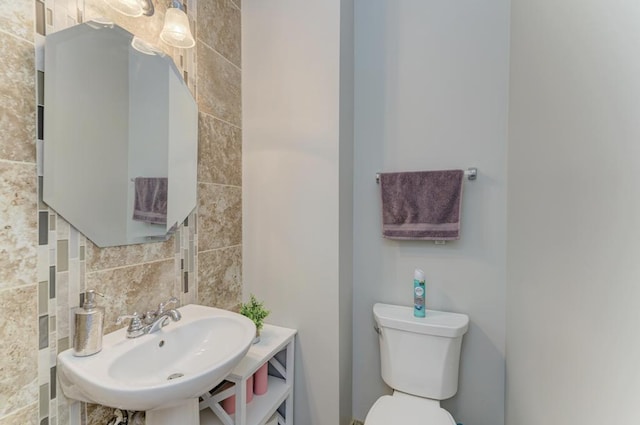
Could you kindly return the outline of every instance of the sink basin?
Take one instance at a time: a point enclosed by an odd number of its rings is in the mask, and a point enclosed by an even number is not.
[[[62,390],[68,398],[129,410],[144,410],[165,409],[193,399],[197,409],[197,398],[223,380],[233,368],[246,354],[255,336],[255,327],[252,321],[241,315],[225,310],[197,305],[187,305],[178,309],[182,315],[181,321],[170,323],[159,331],[129,340],[124,328],[104,336],[102,351],[89,357],[74,357],[71,348],[59,354],[57,369]]]

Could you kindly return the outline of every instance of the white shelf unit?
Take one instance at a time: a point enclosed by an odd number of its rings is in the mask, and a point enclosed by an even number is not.
[[[222,391],[211,394],[207,393],[201,396],[200,409],[200,425],[264,425],[276,413],[278,425],[293,425],[293,389],[294,367],[294,338],[297,330],[265,324],[261,332],[260,342],[252,345],[247,354],[226,378],[233,386]],[[255,395],[250,403],[246,404],[246,388],[247,380],[263,365],[268,362],[278,376],[271,373],[268,378],[268,391],[263,395]],[[229,415],[222,409],[221,401],[235,394],[236,407],[235,414]],[[283,358],[284,355],[284,365],[277,357]],[[284,409],[277,410],[284,402]]]

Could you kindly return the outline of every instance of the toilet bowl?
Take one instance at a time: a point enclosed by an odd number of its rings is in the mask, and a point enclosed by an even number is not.
[[[365,425],[456,425],[452,415],[440,406],[440,401],[452,397],[457,392],[460,351],[462,339],[468,328],[469,318],[463,314],[427,310],[424,318],[413,317],[413,308],[383,304],[376,304],[373,309],[379,340],[381,359],[381,372],[383,379],[394,391],[392,396],[386,395],[379,398],[370,409],[365,419]]]

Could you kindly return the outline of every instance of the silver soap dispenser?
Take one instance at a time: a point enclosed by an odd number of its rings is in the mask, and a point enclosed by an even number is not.
[[[98,307],[95,300],[96,295],[105,296],[92,289],[88,289],[85,293],[83,306],[77,309],[75,313],[75,328],[73,348],[73,354],[76,356],[89,356],[97,353],[102,350],[103,327],[105,311],[103,307]]]

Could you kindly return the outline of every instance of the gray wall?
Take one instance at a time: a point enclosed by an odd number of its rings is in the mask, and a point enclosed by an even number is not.
[[[352,175],[350,171],[352,160],[352,89],[347,78],[340,78],[353,72],[347,60],[341,62],[341,47],[350,49],[350,0],[281,1],[245,0],[243,4],[243,183],[243,239],[244,255],[243,270],[245,294],[254,293],[272,310],[268,322],[297,328],[294,423],[313,425],[348,425],[351,411],[351,299],[352,277],[350,260],[352,231],[350,224],[352,197]]]
[[[640,232],[640,193],[636,171],[640,168],[640,128],[638,117],[640,106],[640,56],[637,49],[640,38],[640,3],[626,1],[512,0],[509,174],[507,385],[507,423],[514,425],[577,423],[588,425],[640,422],[638,403],[640,383],[638,324],[640,320],[640,266],[637,243]]]
[[[340,424],[349,424],[352,418],[353,392],[352,374],[353,354],[353,218],[353,194],[354,130],[354,0],[341,0],[340,23],[340,117],[339,130],[340,134],[339,163],[339,274],[340,281],[339,298],[339,310],[340,372],[339,376],[340,412],[339,416]]]
[[[355,76],[354,279],[354,416],[362,420],[376,398],[389,391],[380,378],[378,341],[372,327],[372,304],[382,302],[409,305],[412,301],[412,278],[414,267],[423,267],[427,276],[427,304],[429,308],[468,313],[472,326],[464,339],[459,391],[456,397],[443,403],[459,422],[471,425],[498,425],[503,423],[504,391],[506,215],[506,134],[508,69],[509,2],[505,0],[486,2],[463,0],[452,2],[413,0],[397,2],[378,0],[357,0],[355,18]],[[384,240],[381,236],[379,188],[375,183],[375,172],[391,171],[463,168],[477,166],[481,174],[476,182],[466,182],[463,204],[462,240],[441,247],[428,242],[403,242]]]

